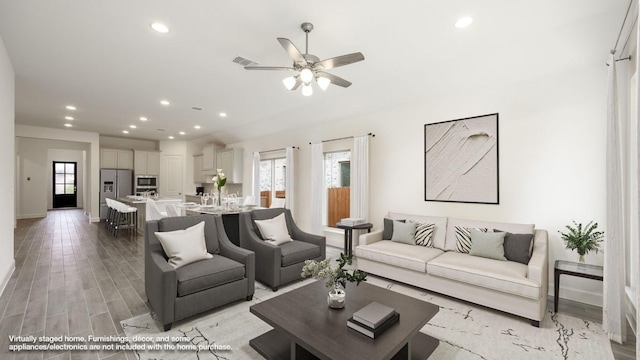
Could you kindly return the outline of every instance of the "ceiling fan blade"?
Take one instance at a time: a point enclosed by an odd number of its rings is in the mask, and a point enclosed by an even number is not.
[[[332,74],[321,71],[317,71],[317,76],[326,78],[330,80],[332,84],[346,88],[352,85],[352,83],[340,77],[336,76]]]
[[[282,70],[291,71],[295,70],[294,68],[290,67],[285,67],[265,66],[247,66],[243,68],[247,70]]]
[[[360,61],[364,60],[364,56],[361,52],[354,53],[340,56],[327,59],[320,61],[314,64],[314,68],[318,69],[318,70],[322,69],[326,70],[354,63]]]
[[[289,39],[283,38],[276,38],[279,42],[286,51],[293,61],[303,67],[307,65],[307,61],[302,54],[297,48]]]
[[[302,82],[299,76],[296,76],[296,82],[294,86],[292,87],[291,91],[295,90],[301,86],[302,84]]]

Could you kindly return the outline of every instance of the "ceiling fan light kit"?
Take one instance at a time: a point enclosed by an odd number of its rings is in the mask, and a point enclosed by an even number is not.
[[[313,24],[306,22],[300,25],[306,35],[305,54],[302,54],[290,40],[285,38],[277,38],[278,41],[288,54],[293,61],[292,67],[258,66],[245,66],[245,70],[277,70],[294,71],[298,74],[283,79],[283,84],[287,90],[295,90],[302,86],[302,94],[310,97],[313,93],[313,89],[311,85],[314,79],[317,85],[324,91],[332,84],[345,88],[350,86],[351,82],[337,76],[325,72],[324,70],[329,70],[338,67],[347,65],[364,60],[363,54],[359,52],[335,57],[323,60],[316,56],[308,53],[308,36],[313,28]]]

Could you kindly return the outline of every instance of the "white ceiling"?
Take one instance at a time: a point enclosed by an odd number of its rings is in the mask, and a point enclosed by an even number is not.
[[[274,133],[282,130],[351,117],[430,98],[442,91],[453,91],[472,82],[502,85],[529,79],[563,69],[604,62],[616,37],[629,0],[561,0],[511,1],[501,0],[413,1],[330,0],[309,2],[305,1],[120,0],[108,1],[65,0],[0,0],[0,34],[16,73],[16,124],[63,128],[65,115],[75,116],[72,130],[97,132],[103,135],[163,141],[171,134],[178,139],[193,139],[205,136],[226,144]],[[316,87],[312,97],[303,97],[299,91],[289,93],[280,82],[287,72],[247,71],[231,61],[238,55],[265,65],[288,66],[292,63],[275,38],[288,37],[303,51],[305,37],[299,25],[307,20],[316,26],[310,36],[309,52],[322,59],[359,51],[365,55],[365,61],[329,71],[354,83],[349,89],[332,86],[324,93]],[[474,17],[473,25],[463,30],[453,27],[454,21],[464,14]],[[171,32],[162,36],[148,26],[157,21],[167,24]],[[171,101],[169,108],[158,104],[162,98]],[[66,111],[66,104],[76,105],[77,112]],[[222,111],[229,113],[227,119],[217,116]],[[138,117],[147,116],[150,121],[140,122]],[[202,107],[202,111],[191,110],[193,106]]]

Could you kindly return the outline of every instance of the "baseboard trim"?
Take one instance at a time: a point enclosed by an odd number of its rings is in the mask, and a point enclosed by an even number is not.
[[[8,270],[7,274],[3,277],[2,282],[0,285],[0,295],[3,294],[6,287],[11,277],[15,271],[16,267],[15,266],[15,259],[12,259],[9,270]]]
[[[41,218],[45,218],[47,217],[47,213],[38,213],[34,214],[26,214],[18,215],[17,214],[16,219],[24,219]]]
[[[92,223],[100,222],[100,217],[89,217],[89,222]]]

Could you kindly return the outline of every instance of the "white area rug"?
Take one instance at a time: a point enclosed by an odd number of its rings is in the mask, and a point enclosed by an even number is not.
[[[428,292],[369,275],[368,283],[439,305],[441,311],[420,331],[441,340],[440,344],[429,359],[442,360],[456,359],[467,360],[492,359],[553,359],[600,360],[613,359],[610,343],[603,331],[601,325],[565,315],[548,312],[539,329],[531,326],[528,320]],[[249,306],[307,284],[313,280],[306,280],[282,288],[275,293],[256,282],[255,298],[249,302],[242,302],[203,314],[193,319],[174,324],[169,332],[164,333],[151,314],[146,314],[121,322],[127,337],[142,336],[158,337],[162,336],[185,337],[185,341],[179,344],[185,346],[201,346],[204,350],[158,351],[136,351],[138,358],[142,360],[161,359],[169,360],[178,359],[263,359],[260,355],[249,346],[249,340],[271,330],[269,326],[249,312]],[[226,345],[230,346],[231,350],[214,350]]]

